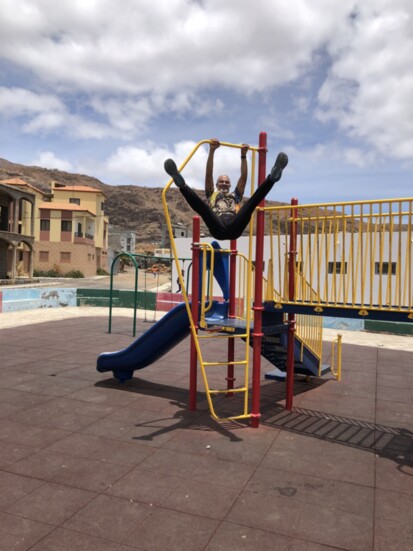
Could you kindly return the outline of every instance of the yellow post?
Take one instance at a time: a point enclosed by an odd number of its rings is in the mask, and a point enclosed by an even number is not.
[[[337,337],[332,343],[332,348],[331,371],[336,378],[339,383],[341,381],[342,361],[342,335],[337,333]],[[337,370],[335,370],[335,345],[337,342]]]

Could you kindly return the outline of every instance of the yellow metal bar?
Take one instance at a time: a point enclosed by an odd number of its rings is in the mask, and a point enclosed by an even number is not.
[[[338,334],[336,339],[332,343],[332,349],[331,370],[332,374],[337,378],[337,381],[341,381],[342,359],[342,335]],[[335,346],[337,343],[337,370],[335,367]]]
[[[210,392],[212,394],[228,394],[228,389],[211,389]],[[244,393],[248,391],[249,390],[245,387],[241,388],[231,389],[231,393]]]
[[[234,421],[246,419],[250,419],[251,418],[251,414],[249,413],[236,416],[232,416],[223,418],[218,417],[214,412],[213,414],[211,414],[213,418],[219,421]]]
[[[245,365],[247,362],[243,360],[241,361],[233,361],[213,362],[203,362],[203,365],[206,366],[218,366],[237,365]]]
[[[269,207],[257,207],[257,210],[261,210],[267,212],[275,212],[287,208],[284,206],[273,206]],[[309,222],[319,219],[319,215],[315,215],[313,216],[309,216],[301,217],[302,221]],[[323,220],[333,220],[337,217],[335,214],[328,216],[323,216]],[[347,219],[351,219],[354,215],[343,213],[340,218]],[[297,209],[304,206],[308,209],[314,205],[300,205],[295,206],[291,206]],[[395,213],[383,212],[383,216],[399,216]],[[376,213],[362,215],[365,218],[372,217],[376,217],[377,215]],[[345,204],[333,204],[331,205],[337,207],[342,206],[347,206],[351,203]],[[400,214],[407,217],[410,214],[409,211],[405,211]],[[289,222],[295,219],[290,215],[287,220]],[[372,206],[376,203],[374,202],[366,206]],[[356,203],[361,206],[366,205],[363,203]]]
[[[364,204],[362,205],[376,204],[378,205],[383,204],[402,201],[403,202],[408,202],[412,200],[411,196],[404,198],[383,199],[375,200],[352,201],[340,202],[320,203],[304,204],[293,205],[283,206],[273,206],[257,207],[261,210],[266,211],[273,210],[296,209],[302,209],[327,208],[331,207],[332,208],[343,206],[342,207],[354,205],[354,206]]]
[[[198,335],[198,339],[220,339],[218,338],[226,339],[230,338],[231,339],[239,338],[243,338],[247,337],[247,334],[217,334],[214,330],[213,334],[202,335]],[[217,331],[222,331],[222,329],[218,329]]]

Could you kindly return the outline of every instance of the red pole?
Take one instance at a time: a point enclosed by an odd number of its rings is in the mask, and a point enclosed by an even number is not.
[[[193,230],[192,253],[192,297],[191,310],[196,332],[198,331],[199,305],[199,253],[200,231],[200,217],[194,215],[193,220]],[[189,411],[196,411],[197,377],[197,352],[194,337],[191,333],[190,356],[189,394]]]
[[[294,384],[294,344],[295,328],[296,322],[294,313],[288,313],[288,330],[287,353],[287,366],[286,389],[286,409],[290,411],[293,406]],[[292,207],[291,212],[290,234],[289,255],[288,263],[289,285],[289,301],[295,301],[295,266],[297,243],[297,209]],[[294,197],[291,201],[291,206],[298,205],[298,199]]]
[[[236,266],[237,244],[236,240],[230,240],[230,261],[229,298],[229,309],[228,314],[229,318],[235,318],[236,277]],[[227,369],[227,389],[230,390],[234,388],[235,377],[234,374],[234,364],[228,364]],[[235,342],[233,338],[228,338],[228,362],[233,362],[235,357]],[[233,396],[233,392],[228,392],[226,396]]]
[[[255,272],[255,292],[253,309],[254,313],[253,348],[252,398],[252,405],[251,412],[252,420],[251,425],[255,428],[259,427],[260,411],[261,353],[262,331],[262,313],[263,309],[262,296],[263,284],[262,286],[263,268],[264,236],[264,212],[258,210],[257,214],[256,231],[256,249]],[[259,136],[258,182],[259,186],[263,182],[266,176],[267,133],[261,132]],[[265,205],[265,199],[260,203],[260,207]]]

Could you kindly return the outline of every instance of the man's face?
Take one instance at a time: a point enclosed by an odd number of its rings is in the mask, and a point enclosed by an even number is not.
[[[228,193],[230,189],[231,185],[229,177],[226,175],[222,175],[220,176],[219,176],[216,184],[217,190],[224,193]]]

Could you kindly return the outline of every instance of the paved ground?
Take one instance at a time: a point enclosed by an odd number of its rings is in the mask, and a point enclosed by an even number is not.
[[[262,417],[260,429],[252,429],[242,423],[216,422],[209,417],[200,382],[197,412],[187,412],[189,343],[187,339],[154,365],[139,372],[130,384],[120,385],[107,374],[97,374],[95,367],[97,353],[124,347],[131,342],[131,318],[116,316],[113,334],[106,334],[107,319],[99,310],[78,308],[75,318],[68,309],[1,314],[0,413],[0,551],[128,551],[203,550],[246,551],[413,550],[413,372],[412,337],[398,338],[403,350],[392,350],[382,334],[376,343],[364,337],[363,347],[348,340],[343,349],[343,381],[339,383],[329,377],[312,383],[296,382],[294,410],[288,414],[283,408],[284,384],[271,381],[261,383]],[[234,413],[239,399],[221,397],[216,406],[221,412]],[[140,319],[138,329],[141,333],[151,325]],[[224,342],[219,346],[208,352],[223,353]]]

